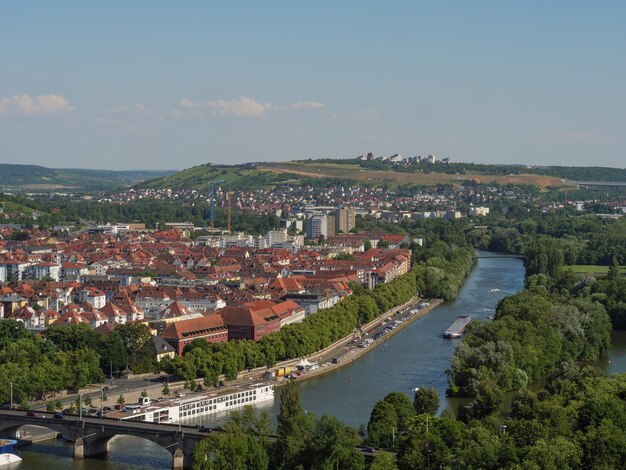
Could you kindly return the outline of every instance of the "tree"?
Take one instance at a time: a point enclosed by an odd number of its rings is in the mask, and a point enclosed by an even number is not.
[[[608,273],[607,277],[610,279],[617,279],[619,276],[619,265],[618,261],[617,256],[613,255],[611,264],[609,267]]]
[[[148,394],[146,390],[144,389],[141,393],[141,397],[147,398],[148,396]]]
[[[116,330],[119,334],[128,352],[129,364],[130,369],[137,373],[144,372],[152,372],[154,368],[154,361],[152,345],[152,336],[149,329],[145,324],[137,323],[127,323],[117,327]]]
[[[439,395],[436,389],[433,387],[419,386],[415,392],[413,406],[416,414],[426,414],[435,415],[439,409],[440,399]]]
[[[537,396],[531,391],[527,389],[521,389],[514,396],[511,403],[511,417],[515,419],[526,419],[530,420],[535,418],[538,413],[538,403]]]
[[[0,349],[4,349],[6,345],[20,339],[33,338],[33,335],[26,328],[23,322],[12,319],[3,319],[0,323]]]
[[[390,247],[389,242],[386,240],[380,240],[377,244],[377,248],[385,249]]]
[[[396,463],[396,459],[392,453],[383,451],[379,451],[376,455],[370,467],[369,466],[370,470],[397,470],[398,468]]]
[[[281,399],[280,408],[278,419],[277,431],[279,438],[282,437],[284,438],[291,434],[293,430],[292,426],[295,418],[303,413],[303,410],[300,401],[298,388],[295,382],[291,382],[282,389],[280,399]]]
[[[250,469],[265,470],[269,468],[269,458],[266,448],[252,435],[244,432],[240,424],[232,421],[225,426],[224,432],[211,434],[197,445],[194,450],[194,469],[201,470],[246,470]]]
[[[164,388],[163,386],[162,394],[166,396],[170,395],[171,392],[168,384],[165,384]]]
[[[125,403],[125,398],[123,394],[120,394],[117,400],[117,403],[121,406],[123,406]]]
[[[364,251],[367,251],[371,249],[372,247],[372,243],[370,239],[366,238],[364,241]]]
[[[357,434],[353,429],[346,426],[335,417],[324,416],[318,421],[312,443],[311,455],[313,467],[322,469],[343,468],[355,470],[365,469],[365,463],[363,454],[357,451],[355,447],[360,440]]]
[[[368,443],[373,446],[391,450],[394,446],[395,435],[398,431],[399,419],[396,411],[393,405],[384,399],[376,403],[371,414],[367,429],[368,435]]]
[[[275,444],[274,467],[280,467],[284,469],[296,468],[300,465],[306,465],[310,459],[310,448],[313,442],[316,424],[316,420],[313,414],[304,412],[300,403],[298,388],[295,383],[291,382],[281,391],[281,401],[277,429],[277,439]]]

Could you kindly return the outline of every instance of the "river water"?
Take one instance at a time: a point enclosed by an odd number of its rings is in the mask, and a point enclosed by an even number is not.
[[[345,423],[355,427],[367,423],[374,404],[392,391],[401,391],[412,397],[412,388],[423,385],[435,387],[444,398],[447,385],[446,372],[453,349],[461,341],[442,339],[442,332],[461,314],[471,314],[474,319],[487,321],[494,312],[497,301],[523,288],[524,270],[521,260],[479,251],[480,259],[460,292],[457,300],[439,306],[354,362],[324,376],[300,383],[300,395],[304,409],[317,415],[327,414],[335,416]],[[20,469],[37,470],[44,468],[59,469],[104,470],[171,468],[171,458],[168,452],[153,443],[140,439],[125,437],[113,442],[111,452],[102,459],[73,460],[71,444],[60,441],[50,441],[23,449]],[[612,353],[599,364],[607,373],[626,371],[626,331],[614,334],[614,347]],[[268,412],[273,419],[278,414],[279,402],[278,397],[258,408]],[[210,419],[203,418],[203,424],[209,425],[224,422],[224,416]],[[443,398],[441,408],[454,405],[454,401]]]

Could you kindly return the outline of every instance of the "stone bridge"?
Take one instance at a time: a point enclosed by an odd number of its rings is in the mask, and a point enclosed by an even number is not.
[[[116,420],[103,418],[66,416],[62,419],[55,419],[51,413],[39,413],[35,416],[29,416],[23,411],[15,411],[1,410],[0,415],[0,436],[7,437],[14,436],[19,428],[25,425],[35,425],[48,428],[59,433],[66,439],[74,443],[74,458],[78,459],[105,454],[109,451],[109,442],[113,437],[126,435],[139,437],[152,441],[169,451],[173,456],[172,469],[190,468],[192,464],[192,456],[195,445],[207,435],[194,427],[169,424],[158,424],[140,421]]]

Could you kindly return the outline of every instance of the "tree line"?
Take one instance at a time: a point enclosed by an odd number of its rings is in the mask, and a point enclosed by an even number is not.
[[[145,325],[137,324],[121,325],[108,335],[95,332],[84,324],[68,326],[50,326],[41,337],[26,330],[24,323],[11,319],[0,320],[0,403],[7,403],[10,399],[12,385],[14,403],[27,408],[29,401],[46,399],[60,390],[82,388],[89,384],[100,383],[110,374],[122,371],[127,368],[136,373],[156,371],[150,331]]]

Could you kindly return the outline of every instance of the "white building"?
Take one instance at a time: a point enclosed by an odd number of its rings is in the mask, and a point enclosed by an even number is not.
[[[60,280],[60,274],[61,266],[51,263],[45,263],[41,262],[30,266],[28,272],[30,277],[36,279],[44,279],[49,278],[57,282]]]
[[[477,216],[485,216],[489,214],[490,209],[487,207],[471,207],[470,210],[470,215]]]
[[[308,220],[307,229],[307,239],[316,239],[321,236],[328,237],[328,217],[325,215],[314,215]]]
[[[92,305],[94,309],[98,309],[103,308],[107,301],[105,293],[96,288],[84,288],[79,293],[79,302],[87,302]]]
[[[284,243],[287,239],[287,229],[280,230],[272,230],[268,232],[266,236],[269,246],[272,247],[275,245]]]

